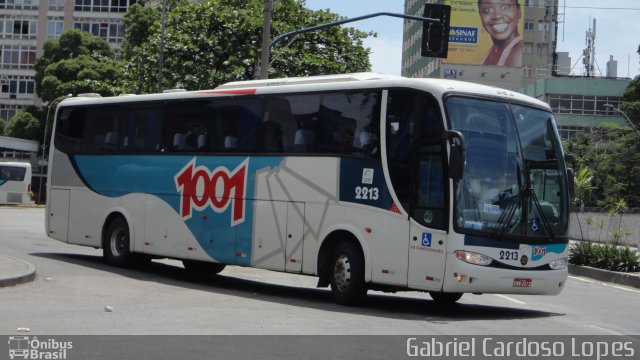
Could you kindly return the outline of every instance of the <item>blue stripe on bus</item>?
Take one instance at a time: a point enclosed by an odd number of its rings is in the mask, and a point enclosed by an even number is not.
[[[195,156],[157,156],[115,155],[111,156],[99,155],[77,155],[72,158],[73,165],[87,187],[99,194],[110,197],[117,197],[133,193],[142,193],[155,195],[171,206],[176,212],[176,216],[181,216],[181,204],[182,198],[177,191],[175,176],[193,160]],[[246,200],[244,208],[244,221],[234,225],[230,224],[233,208],[230,204],[223,212],[218,213],[209,206],[199,211],[192,209],[192,215],[184,221],[205,252],[214,259],[220,262],[247,266],[251,265],[253,222],[253,205],[251,200]],[[222,166],[231,172],[248,159],[247,180],[245,186],[245,199],[254,199],[256,174],[258,170],[279,166],[284,158],[280,157],[207,156],[195,157],[194,167],[203,166],[210,171]]]
[[[2,186],[5,182],[6,184],[7,180],[1,179],[0,180],[0,186]]]

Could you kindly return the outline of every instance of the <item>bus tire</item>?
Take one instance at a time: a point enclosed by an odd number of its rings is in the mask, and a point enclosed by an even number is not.
[[[463,293],[457,293],[437,292],[429,292],[430,297],[438,304],[446,305],[448,304],[452,304],[456,302],[462,297]]]
[[[182,261],[183,265],[187,271],[194,273],[205,274],[217,274],[224,270],[225,264],[209,262],[183,259]]]
[[[124,218],[120,217],[115,217],[108,225],[105,231],[105,236],[103,246],[103,255],[108,264],[120,267],[130,266],[133,255],[130,251],[130,236],[128,224]]]
[[[366,294],[367,290],[364,280],[364,258],[360,249],[350,242],[341,242],[335,247],[330,265],[330,282],[333,299],[338,303],[345,305],[356,305],[362,302]]]

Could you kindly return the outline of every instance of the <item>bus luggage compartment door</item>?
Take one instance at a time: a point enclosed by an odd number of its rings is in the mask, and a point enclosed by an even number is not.
[[[68,242],[68,227],[70,194],[70,190],[56,189],[52,189],[49,197],[48,216],[49,220],[48,223],[49,227],[47,231],[48,232],[48,236],[59,241]]]
[[[286,262],[285,266],[286,272],[302,272],[304,227],[304,214],[305,208],[304,203],[298,202],[289,202],[287,208]]]

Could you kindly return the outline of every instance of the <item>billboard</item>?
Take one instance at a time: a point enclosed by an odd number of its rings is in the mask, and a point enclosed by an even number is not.
[[[444,4],[451,5],[451,18],[449,36],[449,48],[448,57],[441,61],[446,64],[488,65],[516,67],[522,67],[522,62],[524,15],[524,7],[520,4],[521,0],[446,0]]]

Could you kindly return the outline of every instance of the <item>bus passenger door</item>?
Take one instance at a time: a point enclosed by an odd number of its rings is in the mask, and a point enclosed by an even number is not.
[[[289,202],[287,208],[287,220],[286,243],[286,259],[285,270],[288,272],[301,272],[302,270],[303,251],[304,217],[304,213],[305,207],[303,202]]]
[[[412,176],[412,191],[409,250],[408,286],[412,288],[431,290],[438,290],[442,289],[446,255],[446,230],[448,222],[447,201],[447,178],[445,174],[444,143],[432,141],[417,145]]]

